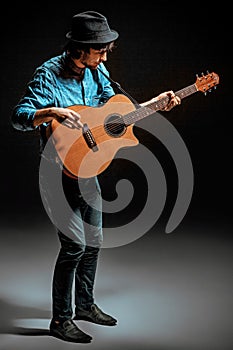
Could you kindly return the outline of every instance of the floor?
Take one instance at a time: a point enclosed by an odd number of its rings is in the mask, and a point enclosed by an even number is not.
[[[232,240],[229,225],[211,225],[195,221],[195,223],[185,221],[173,233],[165,234],[162,228],[154,228],[132,243],[119,247],[103,249],[99,261],[96,284],[96,301],[101,308],[119,319],[116,327],[99,326],[82,321],[78,322],[80,328],[93,336],[93,341],[89,344],[79,344],[67,343],[52,337],[47,333],[51,314],[51,281],[54,263],[58,248],[58,243],[54,230],[46,219],[41,226],[32,223],[17,225],[13,222],[2,225],[0,243],[0,274],[1,278],[0,293],[0,350],[40,350],[88,348],[95,350],[115,349],[130,350],[233,350],[233,318],[232,313],[233,301],[232,292],[233,282],[232,273],[233,269]]]

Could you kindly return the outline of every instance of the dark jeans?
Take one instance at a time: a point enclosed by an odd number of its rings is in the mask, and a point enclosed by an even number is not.
[[[59,237],[61,244],[61,248],[56,262],[53,279],[53,288],[52,292],[53,296],[53,319],[63,321],[72,318],[73,314],[72,295],[73,280],[75,283],[75,304],[76,310],[80,308],[83,309],[87,309],[90,305],[94,303],[93,291],[96,271],[99,248],[87,246],[82,246],[74,242],[63,234],[59,232]]]
[[[72,297],[73,281],[75,284],[74,294],[75,296],[75,306],[76,310],[81,309],[88,309],[94,302],[93,290],[94,286],[98,256],[102,239],[102,223],[101,202],[99,196],[99,188],[96,179],[83,180],[81,186],[81,191],[76,181],[64,175],[63,180],[63,189],[68,202],[74,214],[71,219],[76,222],[76,227],[80,240],[73,240],[58,230],[58,234],[61,246],[57,259],[54,272],[52,293],[53,299],[53,318],[63,321],[71,318],[73,314],[72,303]],[[89,204],[86,204],[85,197]],[[72,223],[72,228],[75,226]]]
[[[76,309],[87,309],[94,301],[93,291],[98,257],[102,241],[102,201],[100,193],[100,189],[97,178],[85,179],[78,181],[62,174],[57,165],[45,161],[42,164],[40,172],[40,185],[41,195],[45,208],[57,231],[61,247],[55,265],[52,290],[53,319],[64,321],[73,317],[73,283],[75,283],[74,289],[75,301],[74,299]]]

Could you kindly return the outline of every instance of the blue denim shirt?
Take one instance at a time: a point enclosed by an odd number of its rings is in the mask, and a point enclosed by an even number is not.
[[[74,105],[79,105],[96,106],[106,102],[109,98],[115,94],[110,82],[102,73],[96,70],[85,69],[84,78],[80,81],[74,78],[64,78],[60,72],[63,68],[63,64],[66,53],[61,54],[61,55],[51,58],[36,69],[31,79],[27,85],[26,90],[19,102],[14,108],[12,116],[12,123],[15,129],[23,131],[35,130],[37,127],[33,126],[33,120],[36,110],[49,107],[61,107],[65,108]],[[100,69],[109,76],[109,74],[103,63],[100,63]]]

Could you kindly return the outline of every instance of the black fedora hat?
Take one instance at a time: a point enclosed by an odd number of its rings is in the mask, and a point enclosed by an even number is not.
[[[71,30],[66,35],[67,38],[73,41],[81,43],[106,43],[114,41],[118,38],[119,34],[114,30],[110,29],[106,17],[99,13],[94,11],[86,11],[73,16],[72,19]]]

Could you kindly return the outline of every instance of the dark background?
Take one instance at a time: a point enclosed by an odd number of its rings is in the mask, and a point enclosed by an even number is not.
[[[41,2],[31,4],[30,8],[21,4],[18,8],[5,10],[3,15],[6,21],[1,30],[1,116],[0,120],[1,158],[1,235],[2,248],[6,255],[13,248],[6,235],[18,242],[27,242],[32,230],[50,223],[42,206],[38,187],[39,145],[39,136],[32,132],[25,133],[14,130],[11,125],[11,111],[23,92],[25,86],[37,66],[50,57],[59,53],[65,41],[65,34],[69,30],[71,17],[78,12],[89,10],[98,11],[107,16],[111,28],[117,30],[120,35],[116,50],[110,54],[106,65],[114,79],[140,103],[164,91],[171,90],[175,91],[192,84],[196,81],[196,74],[214,72],[219,75],[219,84],[216,90],[209,92],[207,96],[199,92],[182,101],[180,106],[167,113],[163,113],[180,133],[190,153],[194,171],[194,188],[192,200],[183,221],[170,238],[164,234],[164,226],[168,219],[176,197],[177,189],[176,172],[170,156],[157,139],[147,139],[148,145],[158,158],[166,174],[168,189],[166,205],[157,225],[145,236],[135,244],[104,253],[103,260],[108,259],[113,265],[119,263],[119,256],[127,265],[118,267],[123,271],[127,270],[128,253],[133,254],[136,263],[138,258],[148,272],[152,270],[151,243],[168,250],[171,254],[178,253],[171,265],[179,267],[179,256],[181,246],[185,265],[188,261],[197,262],[193,283],[201,283],[206,280],[202,274],[207,264],[210,274],[206,277],[215,292],[219,285],[225,286],[224,293],[219,292],[218,298],[227,302],[221,308],[229,311],[232,307],[232,231],[232,127],[231,92],[232,64],[231,49],[232,43],[230,10],[225,3],[199,2],[187,3],[183,6],[174,2],[120,2],[91,1],[83,5],[73,2],[53,5]],[[105,174],[99,177],[106,198],[111,197],[115,182],[126,174],[136,185],[135,190],[142,199],[143,190],[140,186],[141,177],[133,167],[125,166],[120,161],[112,164]],[[190,337],[190,347],[184,346],[185,350],[210,349],[226,350],[232,348],[230,315],[226,310],[223,334],[211,344],[211,333],[203,348],[198,339],[201,333],[197,333],[196,343]],[[137,213],[138,203],[137,198],[123,215],[105,215],[105,224],[111,226],[131,217],[135,209]],[[187,270],[181,287],[184,293],[190,281]],[[135,133],[142,143],[146,142],[143,135],[135,127]],[[158,349],[183,349],[177,341],[177,346],[165,347],[158,347]],[[124,348],[124,343],[118,340],[116,347]],[[46,232],[40,231],[41,237],[46,238]],[[217,320],[218,314],[213,314],[210,318]],[[18,258],[22,261],[27,258],[22,255]],[[140,257],[132,253],[140,251]],[[211,300],[211,287],[208,291]],[[129,349],[133,342],[124,349]],[[145,261],[151,266],[149,270]],[[203,279],[197,279],[201,275]],[[148,345],[148,349],[154,349]]]
[[[164,91],[171,89],[175,91],[194,83],[196,79],[196,74],[214,72],[219,75],[220,82],[217,89],[206,96],[202,93],[198,93],[182,101],[182,106],[169,113],[163,113],[174,125],[182,137],[190,153],[195,175],[195,188],[188,216],[205,216],[201,219],[216,220],[230,217],[231,211],[230,203],[232,186],[231,182],[232,172],[232,118],[229,108],[230,103],[231,63],[230,45],[231,41],[227,9],[216,5],[190,4],[184,7],[173,3],[165,2],[147,3],[143,6],[139,7],[130,2],[118,3],[110,2],[80,6],[71,2],[70,6],[58,5],[51,7],[34,4],[26,12],[26,7],[6,11],[7,26],[3,27],[1,62],[2,71],[1,78],[1,136],[2,182],[1,191],[3,220],[8,220],[9,216],[14,215],[14,220],[28,220],[28,213],[35,213],[35,207],[40,206],[37,177],[38,167],[38,136],[31,133],[23,133],[13,130],[10,122],[11,112],[21,95],[25,86],[35,68],[46,59],[60,52],[65,41],[64,37],[70,26],[70,20],[73,14],[83,10],[92,9],[104,13],[109,19],[110,26],[118,30],[120,37],[117,43],[118,47],[110,56],[107,65],[112,77],[116,81],[138,101],[142,102]],[[165,172],[168,179],[173,170],[161,145],[155,143],[153,147],[163,166],[169,170]],[[106,187],[108,180],[106,175],[104,179]]]

